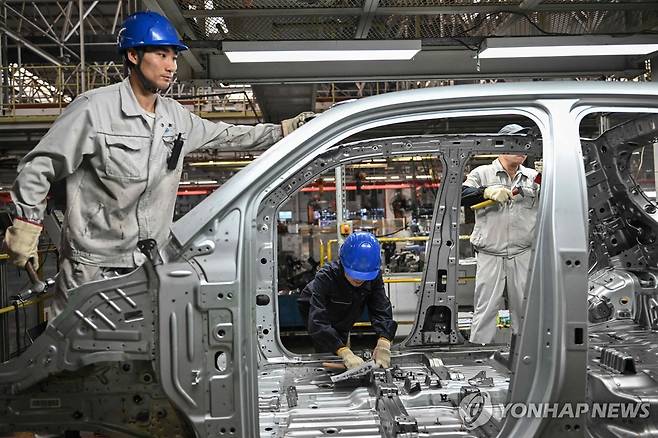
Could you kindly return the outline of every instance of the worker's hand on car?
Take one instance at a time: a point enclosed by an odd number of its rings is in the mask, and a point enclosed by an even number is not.
[[[509,188],[502,186],[491,186],[486,188],[483,195],[485,199],[490,199],[499,203],[504,203],[508,201],[513,196],[512,192]]]
[[[25,266],[28,260],[31,260],[35,270],[38,270],[38,260],[37,247],[40,233],[42,229],[41,225],[26,220],[21,218],[17,218],[13,220],[13,225],[7,228],[2,248],[9,256],[10,262],[21,268]]]
[[[348,370],[359,366],[364,363],[363,359],[353,353],[352,350],[347,347],[343,347],[337,350],[336,354],[342,358],[345,365]]]
[[[301,126],[316,115],[314,112],[303,112],[298,115],[292,118],[281,121],[282,131],[284,137],[288,135],[293,131]]]
[[[538,173],[542,173],[543,171],[543,159],[541,159],[534,162],[534,168]]]
[[[391,343],[387,338],[380,337],[373,351],[373,355],[372,355],[376,365],[382,368],[389,368],[391,360],[391,353],[390,349]]]

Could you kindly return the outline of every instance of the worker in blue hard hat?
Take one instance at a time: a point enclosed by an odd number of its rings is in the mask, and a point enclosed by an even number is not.
[[[299,307],[316,351],[334,353],[341,357],[349,370],[363,364],[363,359],[356,355],[349,347],[349,332],[367,307],[372,328],[379,337],[373,352],[373,357],[377,365],[386,368],[390,366],[390,347],[397,328],[397,323],[393,320],[391,303],[386,294],[380,268],[381,264],[380,245],[372,233],[358,232],[348,236],[341,247],[338,261],[327,264],[318,271],[314,278],[303,290],[298,300]]]
[[[66,186],[67,202],[60,248],[60,269],[54,312],[59,312],[66,301],[68,290],[90,281],[101,279],[111,272],[126,272],[144,263],[144,257],[137,249],[138,240],[154,239],[161,247],[168,241],[184,155],[198,148],[245,150],[268,147],[299,126],[309,114],[304,114],[277,124],[260,124],[253,126],[240,126],[205,120],[190,112],[175,100],[160,95],[161,91],[169,88],[175,78],[178,54],[188,49],[166,17],[153,12],[138,12],[128,17],[119,30],[118,48],[128,66],[129,76],[122,82],[82,93],[67,107],[34,149],[20,163],[11,194],[19,215],[6,232],[4,246],[14,264],[23,267],[28,261],[37,265],[36,251],[46,206],[46,198],[53,184],[63,180]]]

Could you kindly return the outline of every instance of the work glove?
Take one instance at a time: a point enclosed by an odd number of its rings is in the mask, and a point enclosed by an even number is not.
[[[4,241],[3,249],[9,256],[10,262],[21,268],[23,268],[30,259],[36,271],[38,268],[38,260],[37,247],[40,233],[42,229],[41,225],[30,222],[20,218],[15,218],[12,226],[6,229]]]
[[[383,337],[380,337],[377,342],[372,355],[376,365],[382,368],[389,368],[391,360],[391,352],[390,350],[391,342],[387,339]]]
[[[303,125],[307,121],[316,116],[316,114],[312,112],[303,112],[298,115],[292,118],[281,121],[282,131],[284,137],[288,135],[296,129]]]
[[[355,355],[352,350],[347,347],[343,347],[337,350],[336,354],[342,358],[345,365],[348,370],[354,368],[358,367],[364,363],[363,359]]]
[[[538,173],[542,173],[543,171],[543,159],[541,159],[539,160],[534,162],[534,168]]]
[[[506,187],[502,186],[490,186],[485,189],[483,195],[485,199],[490,199],[499,203],[504,203],[508,201],[512,196],[512,191]]]

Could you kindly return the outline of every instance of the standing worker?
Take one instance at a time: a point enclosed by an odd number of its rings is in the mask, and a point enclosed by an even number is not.
[[[298,301],[301,314],[317,352],[327,352],[334,353],[341,357],[349,370],[363,364],[363,359],[355,355],[349,347],[349,332],[367,307],[373,330],[379,337],[373,352],[373,357],[377,365],[386,368],[390,367],[390,347],[397,328],[397,323],[393,320],[391,303],[386,294],[380,269],[381,265],[380,245],[373,234],[359,231],[348,236],[341,247],[338,261],[327,264],[317,272],[314,279],[303,290]]]
[[[199,148],[220,148],[240,150],[269,146],[302,124],[310,113],[303,113],[279,124],[261,124],[254,126],[241,126],[207,121],[190,112],[174,100],[159,95],[171,86],[177,69],[177,53],[189,49],[179,39],[174,28],[166,18],[154,12],[139,12],[127,17],[119,33],[118,46],[130,75],[120,83],[85,92],[69,104],[38,144],[20,163],[11,195],[17,209],[17,217],[6,233],[4,245],[13,263],[22,268],[29,260],[37,268],[37,244],[42,227],[47,195],[53,183],[65,179],[67,204],[63,225],[60,252],[60,268],[54,305],[56,313],[60,313],[67,300],[67,290],[101,278],[109,271],[125,273],[144,263],[144,257],[137,249],[138,240],[155,239],[160,247],[167,243],[183,162],[180,156]]]
[[[474,311],[469,342],[479,344],[488,344],[493,341],[496,331],[496,317],[503,300],[503,292],[506,287],[512,322],[513,333],[518,334],[524,309],[524,292],[528,274],[538,206],[538,186],[535,182],[538,172],[522,165],[528,156],[524,155],[501,154],[491,164],[480,166],[471,171],[463,185],[462,194],[462,205],[469,207],[487,199],[495,201],[495,205],[475,210],[475,226],[471,236],[471,242],[476,252],[477,270],[474,297]],[[512,123],[502,128],[499,133],[504,135],[526,133],[527,129]],[[523,192],[516,196],[513,190]]]

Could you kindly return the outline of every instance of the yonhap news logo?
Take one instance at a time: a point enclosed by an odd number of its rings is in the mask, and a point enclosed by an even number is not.
[[[603,419],[630,419],[634,418],[645,419],[650,416],[650,404],[646,402],[638,403],[616,403],[612,402],[604,403],[530,403],[522,403],[518,402],[505,404],[493,404],[489,393],[485,391],[476,391],[465,396],[459,404],[459,414],[466,430],[473,430],[486,424],[492,417],[503,420],[508,417],[515,418],[567,418],[576,419],[580,418]]]
[[[459,405],[459,414],[466,429],[471,430],[475,429],[487,423],[493,417],[493,405],[491,401],[491,397],[489,393],[484,391],[476,391],[465,396],[461,401]]]

